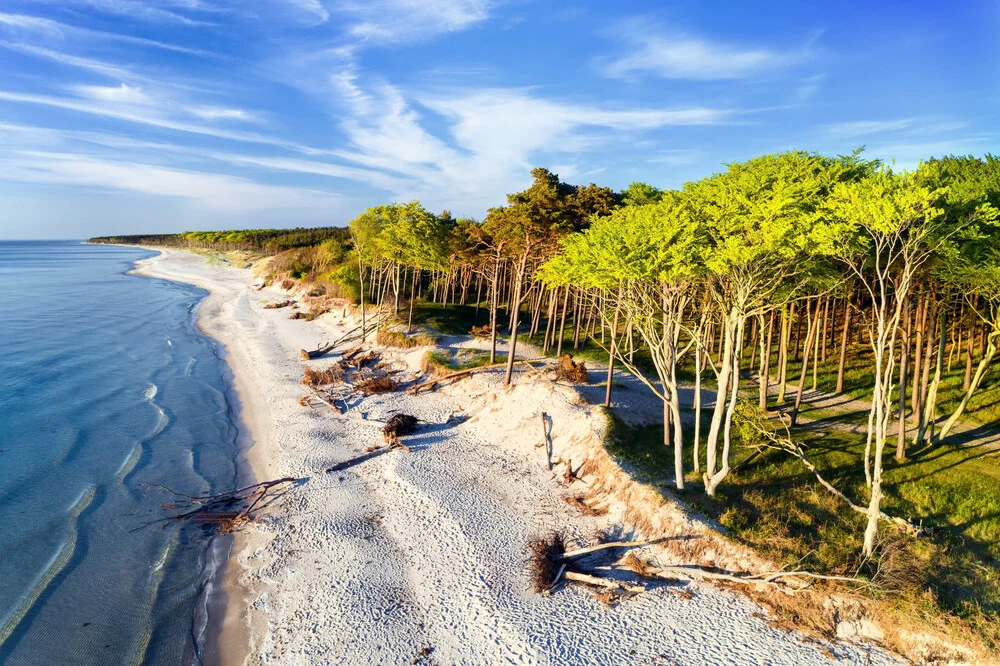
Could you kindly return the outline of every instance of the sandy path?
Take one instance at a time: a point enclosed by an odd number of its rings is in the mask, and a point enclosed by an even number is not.
[[[226,346],[242,403],[242,415],[255,440],[249,457],[258,478],[289,475],[303,479],[275,512],[240,535],[236,547],[240,587],[230,605],[234,620],[249,628],[249,651],[242,656],[249,664],[411,664],[830,664],[829,648],[842,663],[894,663],[886,655],[855,644],[821,644],[767,625],[760,610],[743,597],[705,585],[658,586],[611,609],[585,590],[569,587],[544,597],[531,591],[526,546],[531,537],[557,526],[583,541],[615,526],[611,517],[586,517],[560,500],[564,490],[538,457],[538,409],[548,410],[560,427],[587,428],[586,411],[538,391],[520,414],[489,411],[499,392],[499,374],[462,382],[456,389],[413,397],[400,393],[364,398],[345,417],[300,407],[302,365],[297,350],[334,337],[339,326],[329,314],[314,322],[288,320],[288,310],[262,310],[260,299],[283,300],[279,291],[253,291],[249,271],[207,264],[201,256],[171,250],[139,264],[143,274],[192,283],[212,291],[201,307],[199,325]],[[380,419],[396,411],[410,412],[430,424],[407,441],[413,452],[395,451],[336,474],[323,471],[380,440]],[[475,417],[460,425],[446,425],[449,416],[463,412]],[[399,358],[414,365],[419,351]]]

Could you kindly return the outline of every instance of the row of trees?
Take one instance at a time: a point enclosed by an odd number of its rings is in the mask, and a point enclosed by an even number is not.
[[[436,302],[488,302],[493,362],[502,310],[510,337],[506,379],[509,383],[519,333],[542,334],[542,347],[561,352],[569,318],[574,348],[591,338],[610,353],[606,401],[611,402],[611,368],[618,362],[643,380],[664,402],[664,444],[673,448],[676,486],[683,489],[686,468],[701,473],[706,493],[714,494],[733,468],[734,419],[744,382],[756,380],[762,409],[785,400],[794,424],[812,363],[814,386],[819,361],[840,343],[838,390],[842,388],[849,339],[858,338],[871,350],[870,409],[864,465],[871,493],[864,549],[871,554],[881,513],[883,460],[895,434],[895,456],[904,459],[908,446],[940,441],[954,428],[992,363],[1000,336],[1000,159],[953,157],[929,161],[914,172],[899,172],[856,154],[838,157],[791,151],[728,165],[725,171],[669,192],[636,182],[621,194],[596,185],[570,186],[545,169],[535,169],[531,186],[490,211],[482,222],[429,213],[418,202],[370,208],[349,224],[361,301],[400,308],[401,299],[412,304],[421,293]],[[935,431],[938,388],[956,353],[965,355],[964,397]],[[689,432],[680,397],[681,368],[692,365],[695,385],[693,432]],[[706,434],[702,435],[701,381],[707,371],[716,394]],[[791,359],[802,364],[797,384],[787,374]],[[642,360],[648,362],[656,376],[642,372]]]

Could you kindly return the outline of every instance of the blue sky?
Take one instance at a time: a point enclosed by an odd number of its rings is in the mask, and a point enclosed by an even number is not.
[[[6,0],[0,4],[0,238],[78,238],[96,234],[168,232],[191,229],[340,225],[371,204],[419,199],[431,210],[477,217],[529,182],[532,166],[547,166],[567,181],[623,187],[635,179],[672,188],[717,171],[723,163],[792,148],[842,154],[864,144],[869,154],[908,168],[933,155],[1000,153],[1000,2],[811,2],[780,0],[752,7],[742,2],[564,2],[517,0]]]

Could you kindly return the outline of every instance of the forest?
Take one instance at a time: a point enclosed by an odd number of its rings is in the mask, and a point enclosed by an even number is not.
[[[532,171],[532,184],[477,220],[434,214],[417,202],[372,206],[340,229],[205,233],[104,240],[248,250],[274,255],[268,263],[271,279],[301,281],[309,290],[358,302],[361,312],[392,312],[406,333],[429,316],[459,324],[491,339],[488,363],[506,361],[506,383],[511,383],[516,345],[528,340],[546,354],[570,353],[606,364],[605,405],[613,405],[616,366],[632,374],[663,402],[662,426],[637,431],[618,422],[608,447],[660,481],[666,478],[682,497],[751,544],[831,570],[876,577],[902,542],[909,545],[898,569],[919,570],[911,588],[913,603],[959,616],[991,649],[1000,644],[1000,506],[995,445],[973,450],[1000,418],[1000,386],[994,369],[1000,333],[1000,159],[991,155],[931,158],[910,172],[866,158],[861,150],[845,157],[795,151],[757,157],[673,190],[636,182],[621,192],[596,185],[574,186],[542,167]],[[837,396],[856,410],[808,408],[820,396]]]

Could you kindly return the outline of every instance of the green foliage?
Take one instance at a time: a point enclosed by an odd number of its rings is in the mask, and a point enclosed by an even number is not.
[[[619,195],[622,204],[626,206],[638,206],[656,203],[662,198],[664,191],[660,189],[642,182],[633,182],[624,190]]]

